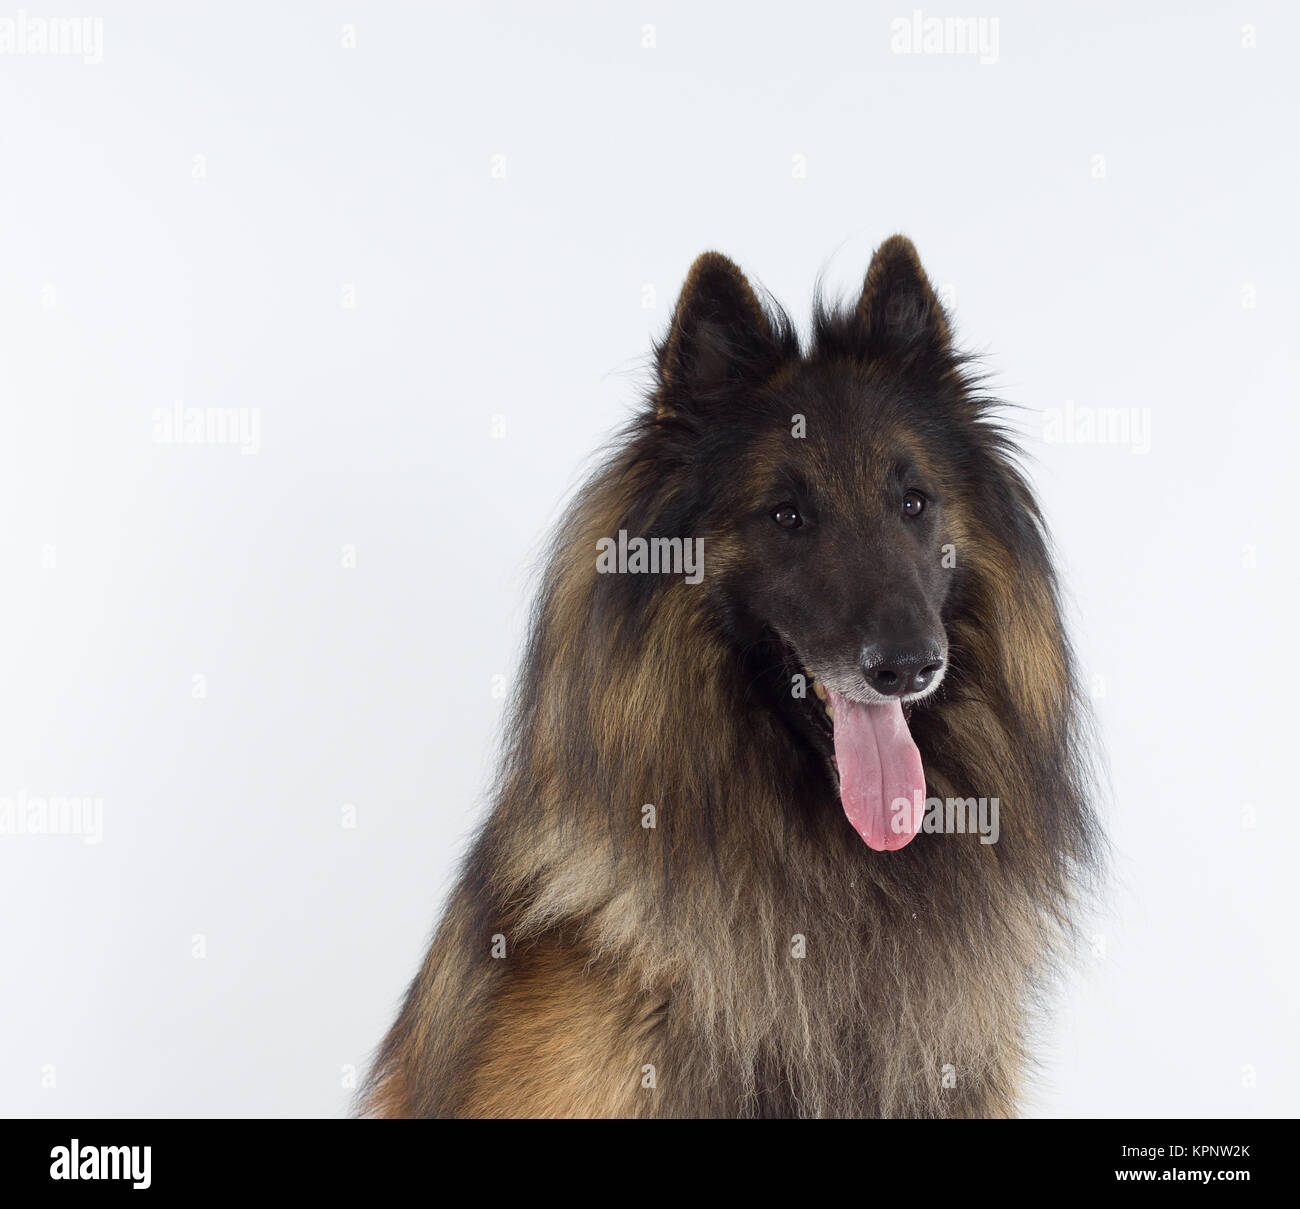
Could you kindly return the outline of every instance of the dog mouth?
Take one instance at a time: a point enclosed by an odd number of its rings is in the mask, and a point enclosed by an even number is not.
[[[879,698],[864,688],[851,696],[832,687],[808,668],[792,644],[782,638],[786,652],[811,692],[804,694],[801,711],[814,737],[813,743],[826,760],[848,821],[870,849],[878,852],[895,851],[907,845],[919,832],[924,813],[925,779],[921,756],[908,727],[913,705],[898,698]]]
[[[821,705],[821,709],[810,708],[809,714],[828,736],[833,735],[833,727],[835,715],[832,694],[823,681],[800,665],[800,674],[804,676],[806,682]],[[904,719],[910,723],[915,703],[930,695],[931,689],[901,702]],[[863,704],[887,704],[884,698],[859,702]]]

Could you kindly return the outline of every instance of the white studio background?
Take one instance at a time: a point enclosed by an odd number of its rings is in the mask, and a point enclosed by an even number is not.
[[[649,349],[697,252],[725,250],[805,322],[815,275],[850,291],[883,237],[907,232],[1018,415],[1076,613],[1077,642],[1111,760],[1116,878],[1094,947],[1042,1036],[1030,1112],[1042,1115],[1270,1116],[1299,1110],[1294,769],[1295,508],[1289,505],[1297,445],[1297,9],[1280,3],[996,5],[997,55],[893,53],[891,24],[912,6],[871,4],[644,4],[97,4],[103,55],[40,54],[0,37],[0,531],[4,560],[0,798],[79,796],[103,800],[103,836],[0,835],[0,1113],[51,1115],[341,1115],[420,958],[456,860],[482,811],[541,540],[596,449],[639,400]],[[155,415],[177,407],[246,409],[257,443],[162,444]],[[1126,441],[1087,442],[1086,409],[1119,409],[1150,428]]]

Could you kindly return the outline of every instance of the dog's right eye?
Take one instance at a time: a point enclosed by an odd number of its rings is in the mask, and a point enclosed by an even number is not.
[[[801,527],[803,523],[801,516],[793,504],[786,503],[777,507],[772,514],[773,521],[779,526],[786,529],[795,529]]]

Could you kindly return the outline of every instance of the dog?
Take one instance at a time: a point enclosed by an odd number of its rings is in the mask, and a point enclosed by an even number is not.
[[[548,557],[491,813],[472,847],[427,955],[360,1095],[359,1112],[376,1117],[997,1117],[1016,1116],[1024,1094],[1035,1005],[1072,941],[1102,861],[1087,725],[1043,521],[1016,453],[908,239],[894,235],[875,251],[856,301],[815,304],[809,339],[722,254],[705,252],[690,269],[666,335],[654,348],[654,386],[613,452],[562,516]]]

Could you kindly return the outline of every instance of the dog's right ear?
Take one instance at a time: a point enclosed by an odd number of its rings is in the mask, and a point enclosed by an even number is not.
[[[667,337],[657,348],[658,388],[655,399],[659,416],[667,415],[764,369],[773,357],[773,329],[760,301],[742,272],[731,260],[717,252],[706,252],[696,259],[683,286]]]

